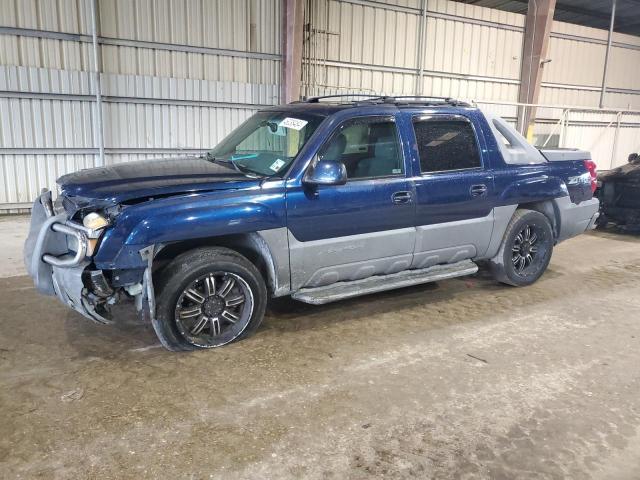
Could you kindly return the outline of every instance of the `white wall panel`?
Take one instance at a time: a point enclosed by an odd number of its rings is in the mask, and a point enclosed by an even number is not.
[[[551,89],[541,95],[541,103],[555,103],[594,106],[598,106],[603,76],[608,31],[604,30],[554,21],[547,56],[551,61],[544,66],[542,82],[563,85],[567,87],[592,87],[589,92],[575,88]],[[614,33],[613,38],[614,43],[610,52],[607,82],[607,88],[615,91],[606,94],[605,106],[611,108],[625,108],[640,109],[640,37]],[[637,92],[632,94],[617,92],[614,89],[628,89]]]
[[[156,148],[175,149],[210,149],[229,133],[232,129],[254,113],[254,110],[229,108],[214,108],[170,105],[156,105],[121,103],[104,104],[105,124],[109,126],[105,130],[105,147],[123,149],[152,149]]]
[[[517,100],[518,85],[486,81],[477,81],[454,78],[438,77],[430,77],[428,76],[424,78],[424,85],[423,92],[430,95],[471,100],[478,99],[512,102]]]
[[[0,185],[0,209],[4,209],[2,204],[30,204],[43,188],[48,188],[55,192],[57,178],[64,174],[74,172],[84,168],[90,168],[96,166],[96,156],[92,155],[59,154],[53,155],[40,154],[36,155],[26,154],[2,154],[0,158],[0,178],[4,179]]]
[[[539,104],[550,105],[598,106],[600,92],[596,90],[584,90],[564,88],[555,88],[542,86],[540,91],[539,100]]]
[[[353,2],[349,0],[313,0],[311,14],[306,14],[313,30],[305,49],[307,64],[303,78],[308,93],[360,90],[364,93],[409,94],[416,93],[416,85],[423,85],[422,94],[457,96],[469,99],[516,101],[519,82],[525,16],[446,0],[428,0],[424,33],[423,82],[417,81],[420,63],[418,59],[422,2]],[[545,65],[540,103],[598,106],[607,36],[606,31],[554,21],[547,58],[553,60]],[[613,91],[607,93],[606,104],[612,107],[640,108],[640,49],[640,38],[614,33],[614,45],[612,49],[608,85]],[[619,91],[615,89],[627,89],[638,93]],[[400,10],[392,5],[401,5]]]
[[[458,16],[462,18],[474,19],[501,24],[519,27],[524,27],[524,15],[517,14],[500,10],[481,7],[470,4],[455,2],[447,0],[428,0],[428,10],[430,11]]]
[[[401,12],[371,6],[331,0],[317,2],[314,8],[320,27],[313,25],[321,32],[315,33],[313,41],[325,59],[349,62],[416,68],[417,14]],[[329,28],[324,28],[327,24],[325,12],[329,8]]]
[[[92,103],[84,101],[68,101],[10,98],[0,98],[0,148],[13,149],[55,148],[59,149],[82,148],[93,148],[93,142],[91,125]]]
[[[247,104],[277,104],[279,97],[279,84],[274,84],[214,81],[152,76],[102,74],[102,94],[108,96],[130,97],[140,99],[164,99]]]
[[[101,34],[106,37],[175,44],[279,54],[280,50],[280,2],[276,0],[184,0],[180,1],[166,0],[100,0]]]
[[[280,91],[281,0],[98,0],[106,164],[185,153],[194,154],[212,147],[260,105],[278,104]],[[305,47],[304,90],[307,94],[339,93],[420,94],[509,102],[517,101],[525,16],[446,0],[427,0],[427,15],[421,37],[422,0],[357,1],[353,0],[312,0],[311,34]],[[30,30],[23,35],[0,33],[0,205],[27,202],[44,187],[53,187],[56,175],[96,164],[98,151],[94,129],[95,103],[93,99],[90,0],[0,0],[0,26]],[[544,104],[598,106],[607,32],[555,21],[539,101]],[[564,144],[588,149],[596,138],[593,157],[608,158],[613,166],[625,161],[629,151],[640,148],[638,116],[624,116],[615,158],[611,160],[613,139],[602,114],[582,113],[571,117]],[[613,108],[640,108],[640,42],[638,37],[615,34],[611,53],[606,104]],[[539,131],[550,131],[563,110],[538,109]],[[489,108],[513,119],[516,107],[494,105]],[[424,38],[423,57],[418,59],[420,38]]]
[[[316,0],[311,2],[312,10],[306,14],[311,26],[311,35],[306,38],[305,58],[307,63],[303,77],[307,94],[318,94],[324,91],[358,89],[365,93],[372,92],[391,94],[421,94],[469,97],[478,94],[494,99],[516,100],[522,38],[522,16],[453,2],[429,0],[423,36],[425,40],[422,63],[418,57],[422,20],[421,1],[405,2],[400,10],[382,2],[360,3],[347,0]],[[423,71],[423,81],[418,80],[420,65]]]
[[[610,54],[607,87],[631,89],[640,89],[640,49],[636,50],[626,48],[612,47]],[[638,104],[640,107],[640,95],[638,95]]]
[[[0,65],[7,65],[28,66],[45,68],[75,70],[88,70],[90,65],[90,44],[74,41],[51,39],[35,38],[23,36],[7,35],[0,35]]]
[[[578,40],[550,37],[547,58],[552,61],[544,65],[543,81],[556,83],[591,86],[601,86],[606,46],[607,45],[590,43]]]
[[[0,0],[0,17],[2,26],[6,26],[71,33],[90,34],[89,5],[91,0]]]
[[[428,18],[426,26],[426,48],[424,54],[424,65],[426,70],[513,79],[519,79],[522,43],[522,33],[515,31],[439,18]]]
[[[219,55],[171,51],[148,48],[105,45],[102,48],[102,72],[118,74],[146,75],[196,79],[274,83],[278,83],[280,74],[279,69],[281,64],[278,60],[243,58]]]
[[[107,164],[146,158],[173,156],[180,152],[192,154],[211,148],[261,105],[278,104],[280,92],[280,0],[99,0],[99,37],[101,57],[105,159]],[[53,188],[58,175],[97,164],[98,145],[94,122],[96,111],[94,95],[90,13],[91,0],[0,0],[0,27],[27,29],[23,35],[16,31],[0,33],[0,206],[28,202],[44,187]]]
[[[93,93],[91,85],[91,80],[89,72],[73,70],[63,70],[7,65],[0,65],[0,91],[43,93],[79,95],[89,95]]]

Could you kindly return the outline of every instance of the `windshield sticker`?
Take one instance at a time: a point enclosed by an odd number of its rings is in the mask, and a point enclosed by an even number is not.
[[[290,117],[287,117],[281,121],[278,125],[279,126],[296,130],[300,130],[306,126],[308,122],[304,120]]]
[[[285,165],[285,161],[281,160],[282,159],[277,159],[274,163],[269,166],[271,167],[269,167],[272,171],[277,172]]]

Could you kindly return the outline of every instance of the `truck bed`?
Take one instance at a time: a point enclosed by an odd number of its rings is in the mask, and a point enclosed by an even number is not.
[[[563,161],[578,160],[591,160],[591,156],[590,152],[582,150],[577,149],[565,148],[555,148],[551,149],[538,149],[545,158],[547,160],[551,162]]]

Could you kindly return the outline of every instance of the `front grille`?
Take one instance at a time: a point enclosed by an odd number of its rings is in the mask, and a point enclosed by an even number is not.
[[[63,200],[63,206],[66,212],[71,216],[76,212],[77,208],[76,204],[68,197],[66,196],[62,196]]]
[[[72,218],[78,210],[79,208],[72,197],[68,197],[61,193],[56,199],[54,203],[54,210],[56,214],[66,213],[69,218]]]
[[[53,208],[56,215],[63,213],[67,212],[66,211],[63,204],[63,197],[60,196],[59,195],[53,203]]]

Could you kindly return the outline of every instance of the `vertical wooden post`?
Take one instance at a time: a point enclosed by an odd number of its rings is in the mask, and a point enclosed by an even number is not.
[[[521,67],[521,80],[519,92],[519,103],[538,104],[539,93],[544,64],[542,62],[545,58],[554,15],[556,0],[529,0],[524,36]],[[518,130],[531,140],[532,132],[531,123],[535,116],[535,107],[519,107],[518,118]]]
[[[282,0],[283,11],[282,30],[282,84],[281,103],[289,103],[300,99],[301,87],[303,29],[304,18],[303,13],[304,4],[302,0]]]

